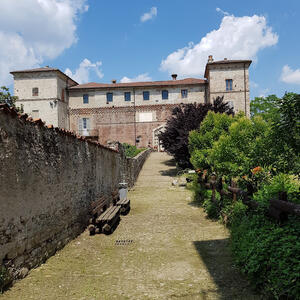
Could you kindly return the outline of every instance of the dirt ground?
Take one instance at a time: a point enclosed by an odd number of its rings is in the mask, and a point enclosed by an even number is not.
[[[143,168],[135,187],[129,194],[131,201],[131,210],[128,216],[123,216],[119,225],[113,234],[108,236],[102,235],[90,236],[86,231],[38,268],[31,271],[26,278],[16,283],[11,289],[0,296],[0,300],[5,299],[21,300],[32,299],[74,299],[78,300],[147,299],[260,299],[251,290],[248,283],[233,266],[228,243],[228,233],[222,225],[207,219],[203,210],[194,203],[192,192],[183,187],[171,185],[173,178],[176,174],[176,170],[170,156],[164,153],[152,153]]]

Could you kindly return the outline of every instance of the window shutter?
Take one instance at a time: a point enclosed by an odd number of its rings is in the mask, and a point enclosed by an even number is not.
[[[90,129],[90,120],[88,117],[86,123],[87,125],[86,126],[89,131]]]
[[[80,133],[82,132],[83,124],[82,120],[80,117],[78,120],[78,129]]]

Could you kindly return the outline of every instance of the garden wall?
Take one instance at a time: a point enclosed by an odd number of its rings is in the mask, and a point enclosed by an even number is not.
[[[41,120],[33,120],[24,115],[19,115],[13,110],[4,105],[0,105],[0,263],[6,266],[14,278],[23,277],[27,274],[28,270],[40,264],[84,230],[88,221],[91,203],[103,194],[111,195],[112,191],[117,189],[120,181],[123,167],[127,165],[130,172],[130,186],[132,186],[147,156],[144,151],[137,159],[126,160],[116,151],[105,147],[96,142],[88,141],[70,132],[58,128],[46,127]]]
[[[151,149],[147,149],[140,153],[136,156],[132,158],[127,158],[126,163],[126,167],[125,171],[126,177],[126,183],[127,181],[128,185],[129,188],[133,187],[144,164],[144,163],[150,154],[152,150]]]

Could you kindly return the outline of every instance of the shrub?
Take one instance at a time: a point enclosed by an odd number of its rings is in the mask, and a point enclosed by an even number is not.
[[[10,277],[8,273],[6,268],[2,266],[0,266],[0,293],[2,293],[4,288],[6,287],[10,280]]]
[[[192,130],[198,129],[201,123],[205,117],[208,111],[220,112],[221,113],[233,114],[233,109],[229,107],[228,103],[223,102],[223,97],[217,97],[212,104],[208,103],[202,104],[204,103],[196,104],[198,103],[190,104],[183,104],[173,109],[172,116],[167,122],[165,131],[160,134],[159,138],[163,146],[167,152],[173,155],[179,167],[183,168],[187,168],[191,167],[189,150],[188,149],[188,140],[189,132]]]
[[[212,169],[219,174],[230,177],[244,176],[249,173],[250,170],[258,166],[268,165],[270,159],[268,149],[267,150],[266,145],[269,129],[269,127],[267,123],[259,117],[250,120],[245,117],[241,117],[230,125],[229,129],[229,133],[221,135],[219,139],[213,145],[208,159],[212,164]]]
[[[145,150],[145,148],[137,148],[136,146],[125,143],[121,144],[123,145],[125,152],[126,157],[130,158],[134,157],[140,153],[141,152]]]
[[[279,192],[287,192],[287,200],[295,203],[300,204],[300,180],[294,176],[286,174],[280,173],[272,178],[271,182],[267,184],[262,185],[262,187],[253,195],[253,199],[261,204],[266,207],[268,207],[270,199],[274,198],[278,198]]]
[[[201,124],[199,129],[190,132],[189,137],[189,149],[191,156],[191,162],[195,169],[209,169],[211,164],[209,160],[209,154],[214,142],[218,140],[221,135],[227,133],[230,125],[237,119],[230,115],[211,112],[209,112]]]
[[[268,296],[277,299],[300,299],[300,265],[299,261],[300,249],[300,221],[295,217],[290,217],[288,222],[281,227],[261,214],[251,214],[236,218],[231,227],[231,245],[235,261],[243,273],[247,274],[248,277],[255,286]]]

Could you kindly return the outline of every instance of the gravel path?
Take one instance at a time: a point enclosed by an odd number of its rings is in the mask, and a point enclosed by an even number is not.
[[[38,268],[31,271],[27,277],[15,284],[12,288],[0,297],[1,299],[65,299],[97,300],[124,299],[259,299],[251,290],[247,283],[233,266],[228,245],[228,233],[221,224],[206,219],[205,214],[192,200],[192,192],[183,187],[172,187],[171,183],[176,171],[169,156],[164,153],[152,153],[144,166],[134,189],[130,191],[131,207],[129,215],[123,217],[115,232],[108,236],[103,235],[89,236],[86,231]]]

